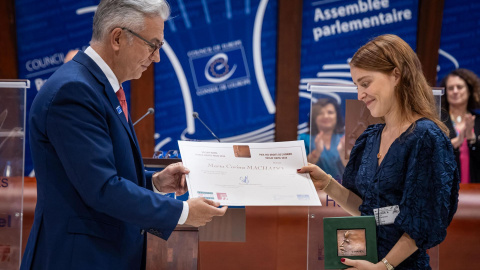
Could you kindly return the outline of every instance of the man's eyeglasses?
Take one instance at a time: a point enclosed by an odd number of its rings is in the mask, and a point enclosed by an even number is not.
[[[129,32],[143,41],[150,47],[150,53],[152,54],[156,51],[160,49],[164,44],[164,41],[159,42],[161,43],[155,44],[149,41],[135,32],[125,27],[122,27],[121,29]]]

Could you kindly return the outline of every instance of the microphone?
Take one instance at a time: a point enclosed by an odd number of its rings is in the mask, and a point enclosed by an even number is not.
[[[144,118],[148,115],[151,114],[152,114],[156,111],[152,108],[149,108],[147,112],[132,125],[134,126]]]
[[[194,118],[199,120],[203,125],[203,126],[207,128],[207,129],[213,136],[215,138],[219,141],[217,142],[221,142],[220,140],[210,129],[199,117],[199,114],[197,112],[193,112],[192,115]]]

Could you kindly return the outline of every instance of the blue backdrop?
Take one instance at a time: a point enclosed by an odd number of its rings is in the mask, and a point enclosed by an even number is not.
[[[29,116],[29,109],[34,98],[44,83],[63,63],[64,57],[68,51],[75,49],[83,50],[87,48],[92,34],[92,22],[95,9],[99,2],[98,0],[58,0],[54,1],[16,0],[15,3],[17,34],[17,48],[18,56],[19,78],[31,80],[31,87],[27,92],[27,121]],[[26,135],[25,162],[25,174],[33,176],[33,164],[31,158],[28,137]],[[130,84],[123,84],[128,102],[130,97]],[[28,122],[26,129],[28,133]]]
[[[463,0],[445,0],[444,6],[439,57],[439,61],[437,77],[438,82],[452,70],[459,67],[469,69],[480,75],[480,3],[477,1]]]
[[[310,107],[310,94],[306,89],[308,82],[340,83],[352,83],[348,63],[356,50],[375,36],[389,33],[398,35],[403,39],[415,50],[416,43],[418,8],[418,0],[412,0],[398,1],[378,0],[303,0],[303,15],[301,65],[300,97],[299,120],[298,133],[308,132],[308,127]]]
[[[172,6],[172,19],[167,22],[165,28],[165,45],[161,51],[161,63],[155,67],[155,110],[156,150],[167,150],[178,149],[177,140],[215,140],[205,127],[192,117],[192,112],[197,112],[201,118],[223,142],[265,142],[274,140],[275,86],[277,25],[277,0],[216,0],[188,1],[178,0]]]
[[[161,63],[155,65],[155,113],[156,149],[178,149],[176,141],[182,139],[211,140],[211,136],[206,129],[193,120],[192,111],[198,112],[203,121],[207,123],[223,141],[248,141],[252,142],[273,141],[274,137],[276,41],[277,33],[277,0],[171,0],[172,17],[165,25],[165,36],[166,44],[161,51]],[[16,14],[19,78],[31,79],[32,85],[27,94],[27,113],[35,96],[45,81],[62,63],[67,52],[72,49],[86,49],[91,38],[93,14],[100,0],[15,0]],[[32,175],[33,166],[27,138],[25,170],[26,175]],[[130,94],[129,84],[124,85],[128,103]]]

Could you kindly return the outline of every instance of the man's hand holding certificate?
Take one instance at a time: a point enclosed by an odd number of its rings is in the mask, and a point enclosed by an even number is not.
[[[296,170],[308,164],[303,141],[267,143],[217,143],[178,141],[183,163],[190,171],[186,179],[191,198],[202,197],[219,202],[223,205],[234,206],[271,206],[275,205],[310,206],[320,206],[321,204],[313,184],[308,174],[298,174]]]

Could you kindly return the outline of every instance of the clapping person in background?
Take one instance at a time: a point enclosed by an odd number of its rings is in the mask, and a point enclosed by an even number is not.
[[[364,102],[373,117],[383,117],[385,124],[370,125],[357,140],[345,170],[341,184],[319,167],[311,164],[298,170],[299,173],[309,173],[316,188],[325,192],[353,216],[374,216],[374,211],[390,209],[391,222],[377,221],[377,256],[382,260],[375,264],[364,260],[356,260],[341,258],[341,262],[355,270],[416,269],[430,269],[428,256],[426,250],[438,245],[445,239],[448,226],[452,220],[458,204],[459,174],[450,140],[446,135],[449,129],[441,122],[436,109],[432,91],[423,75],[419,59],[407,43],[396,35],[383,35],[373,39],[359,49],[352,58],[350,65],[352,78],[358,89],[358,99]]]
[[[316,164],[326,172],[331,175],[336,179],[341,179],[343,175],[346,163],[345,154],[344,120],[340,112],[338,103],[332,99],[319,99],[312,107],[311,133],[314,138],[307,137],[307,140],[311,141],[312,148],[307,158],[310,163]]]
[[[480,118],[479,114],[480,106],[480,80],[472,71],[465,69],[456,69],[451,72],[442,80],[440,85],[445,88],[445,93],[442,98],[442,120],[449,129],[449,136],[453,146],[457,164],[460,169],[461,183],[480,182]]]

